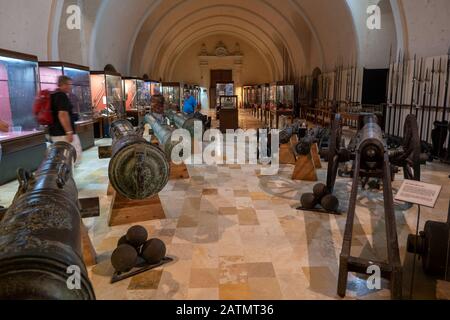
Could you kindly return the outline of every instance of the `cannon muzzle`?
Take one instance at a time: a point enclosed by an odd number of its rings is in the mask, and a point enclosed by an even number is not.
[[[81,230],[81,219],[77,188],[72,175],[72,167],[76,157],[76,151],[72,146],[64,142],[58,142],[50,147],[46,157],[37,172],[33,175],[23,170],[19,171],[20,186],[12,205],[7,211],[0,225],[0,300],[94,300],[95,296],[86,268],[82,259]],[[80,281],[73,281],[73,290],[69,287],[71,272],[75,272]]]
[[[125,120],[119,120],[114,122],[111,128],[111,136],[113,137],[112,156],[109,167],[109,178],[113,187],[120,195],[133,200],[151,197],[159,193],[168,183],[170,172],[170,166],[165,154],[157,147],[151,144],[143,138],[140,134],[136,133],[131,123]]]

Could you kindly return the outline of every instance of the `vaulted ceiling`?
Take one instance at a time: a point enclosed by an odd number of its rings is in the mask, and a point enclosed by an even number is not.
[[[88,65],[93,69],[99,69],[108,63],[114,64],[121,73],[140,75],[147,72],[156,78],[169,78],[176,63],[193,44],[213,35],[231,35],[251,46],[257,51],[274,80],[281,79],[287,66],[295,76],[311,72],[316,66],[326,71],[332,69],[339,60],[347,64],[357,60],[361,65],[377,67],[386,66],[389,58],[389,46],[393,47],[394,51],[402,49],[425,54],[442,54],[443,42],[432,41],[435,37],[426,37],[425,32],[445,38],[450,28],[447,19],[450,7],[447,0],[265,0],[51,0],[0,0],[1,5],[0,16],[0,47],[38,54],[41,59],[62,60]],[[366,28],[367,7],[372,4],[378,4],[382,10],[383,29],[372,31]],[[72,4],[80,5],[83,14],[81,31],[68,30],[66,26],[67,7]],[[14,20],[22,16],[20,26],[14,27]]]

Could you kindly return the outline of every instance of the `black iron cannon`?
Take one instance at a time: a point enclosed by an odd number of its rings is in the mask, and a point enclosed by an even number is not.
[[[407,252],[420,255],[424,272],[428,275],[438,277],[450,282],[450,204],[449,207],[447,222],[427,221],[423,230],[418,236],[414,235],[409,235],[407,245]]]
[[[381,128],[374,117],[368,116],[364,119],[364,127],[358,133],[354,157],[353,174],[353,183],[350,198],[346,225],[340,261],[338,284],[338,294],[342,297],[346,296],[347,281],[349,272],[353,272],[367,274],[369,267],[374,265],[379,267],[381,272],[381,276],[390,280],[392,298],[397,299],[402,299],[402,269],[399,251],[392,187],[392,176],[390,160],[385,139]],[[384,206],[386,230],[387,256],[387,261],[375,261],[351,256],[351,251],[353,236],[353,229],[355,216],[356,204],[360,181],[371,178],[382,179],[383,189]]]
[[[72,146],[61,141],[51,146],[44,161],[34,175],[19,169],[19,178],[20,186],[12,205],[7,211],[0,224],[0,300],[94,300],[95,296],[86,268],[82,259],[81,226],[81,206],[78,200],[78,191],[72,176],[72,167],[76,157],[76,151]],[[79,277],[79,287],[75,281],[71,283],[73,287],[69,286],[70,280],[70,272],[80,272],[75,278]]]
[[[109,177],[112,187],[121,195],[132,200],[149,198],[159,193],[167,185],[170,174],[170,165],[164,152],[144,139],[141,133],[136,131],[128,120],[118,120],[111,125],[111,136],[113,139],[113,144],[111,150],[111,159],[109,167]]]
[[[330,130],[324,128],[316,127],[306,131],[304,136],[300,138],[299,142],[295,146],[296,153],[300,155],[307,155],[311,153],[311,148],[314,144],[318,145],[319,150],[323,150],[328,147],[329,137]]]

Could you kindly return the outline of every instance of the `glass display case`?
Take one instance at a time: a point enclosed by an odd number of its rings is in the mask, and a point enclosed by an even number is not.
[[[263,87],[261,86],[257,86],[256,89],[256,104],[259,106],[261,106],[263,102]]]
[[[7,132],[0,132],[0,151],[2,155],[0,163],[0,184],[6,183],[15,179],[17,169],[22,167],[32,171],[36,169],[42,161],[45,155],[46,149],[46,144],[45,133],[41,130],[34,117],[32,111],[35,98],[39,89],[37,56],[29,55],[0,49],[0,120],[8,125]]]
[[[105,137],[109,137],[109,129],[112,122],[119,118],[125,118],[125,109],[123,97],[123,93],[122,78],[120,74],[112,72],[99,71],[95,71],[91,73],[91,80],[92,100],[94,115],[94,119],[100,124],[99,128],[96,128],[96,137],[102,138]]]
[[[165,108],[180,111],[181,99],[181,88],[180,83],[162,83],[162,93],[165,99],[165,104],[166,104]]]
[[[234,82],[229,82],[225,83],[217,83],[216,86],[216,94],[217,100],[216,102],[219,107],[220,105],[220,100],[222,96],[234,96]]]
[[[145,107],[150,105],[149,99],[150,93],[150,89],[142,79],[129,77],[127,78],[122,78],[124,96],[124,100],[126,113],[128,118],[131,119],[134,126],[138,126],[145,113]]]
[[[58,78],[63,75],[70,77],[73,82],[72,92],[69,97],[74,107],[74,113],[79,114],[80,121],[87,120],[91,120],[93,115],[90,79],[90,72],[88,67],[74,65],[62,62],[39,62],[39,67],[41,90],[48,90],[53,91],[57,89]]]
[[[161,83],[153,80],[145,80],[143,84],[144,85],[144,89],[142,92],[143,97],[142,98],[145,102],[145,106],[147,107],[151,105],[151,98],[152,96],[162,94]]]
[[[270,85],[270,102],[272,110],[294,110],[295,99],[294,94],[295,96],[295,85],[281,82],[277,82],[279,83],[274,83]]]
[[[37,93],[39,89],[38,76],[38,65],[36,57],[19,54],[0,50],[0,119],[7,123],[16,133],[21,132],[32,132],[39,128],[35,120],[32,111],[33,104]]]
[[[226,95],[228,96],[220,96],[219,99],[219,106],[223,109],[237,109],[238,101],[238,97],[236,96],[230,96]]]
[[[247,85],[243,87],[243,102],[244,108],[250,108],[251,105],[250,100],[250,91],[252,87]]]
[[[94,146],[93,116],[92,101],[90,79],[90,72],[88,67],[76,65],[64,62],[39,62],[39,69],[41,90],[46,90],[55,91],[58,86],[58,78],[63,75],[71,78],[73,84],[71,94],[69,94],[69,98],[74,108],[73,112],[77,115],[76,128],[81,141],[82,146],[84,150]]]
[[[277,98],[278,99],[279,107],[281,107],[281,109],[288,110],[292,110],[294,109],[295,99],[294,94],[295,96],[295,85],[293,84],[284,84],[279,86],[281,89]]]

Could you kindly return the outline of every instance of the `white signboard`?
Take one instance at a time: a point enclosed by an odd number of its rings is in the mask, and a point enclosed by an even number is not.
[[[415,204],[420,205],[431,208],[434,208],[442,188],[442,186],[429,184],[417,181],[409,180],[405,180],[395,198],[398,201],[402,201]]]

